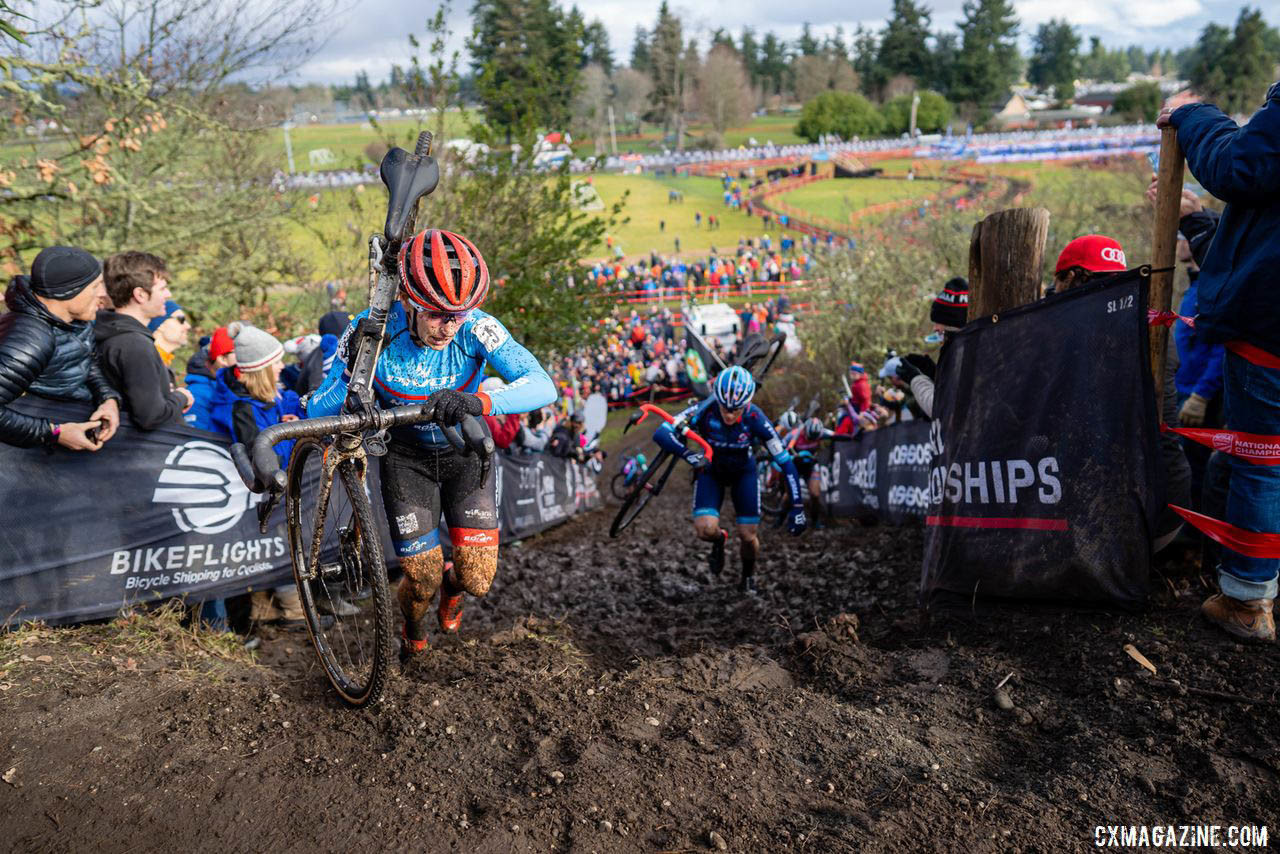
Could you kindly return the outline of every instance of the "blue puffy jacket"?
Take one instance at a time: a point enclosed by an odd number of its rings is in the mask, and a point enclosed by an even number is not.
[[[1210,342],[1221,343],[1241,339],[1280,357],[1280,312],[1277,308],[1276,270],[1280,270],[1280,167],[1280,82],[1270,87],[1264,105],[1242,128],[1215,106],[1204,104],[1185,105],[1174,112],[1170,119],[1193,175],[1207,191],[1228,204],[1204,260],[1198,281],[1197,330]]]
[[[210,413],[210,429],[227,435],[235,441],[250,445],[262,429],[281,422],[286,415],[304,416],[299,398],[295,392],[289,390],[278,393],[274,402],[268,404],[250,396],[243,383],[234,376],[234,368],[225,368],[218,371]],[[283,466],[287,465],[294,442],[290,440],[276,445],[275,450]]]
[[[1220,394],[1223,386],[1223,367],[1224,345],[1208,343],[1198,330],[1179,320],[1173,329],[1179,361],[1175,382],[1178,392],[1188,395],[1193,393],[1211,401]],[[1194,275],[1180,306],[1179,313],[1188,317],[1194,317],[1198,310],[1198,279]]]
[[[211,431],[215,430],[210,421],[210,415],[216,384],[216,380],[210,368],[206,350],[200,349],[187,362],[187,374],[184,378],[184,383],[193,397],[193,404],[183,416],[185,423],[189,426],[204,430]]]

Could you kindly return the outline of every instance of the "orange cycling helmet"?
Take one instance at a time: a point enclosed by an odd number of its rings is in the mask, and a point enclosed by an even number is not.
[[[401,246],[398,258],[402,290],[419,309],[432,312],[465,312],[479,307],[487,297],[490,279],[486,263],[474,245],[461,235],[440,229],[428,229],[415,235]]]

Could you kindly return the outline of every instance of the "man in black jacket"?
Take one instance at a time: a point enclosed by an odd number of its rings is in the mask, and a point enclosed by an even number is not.
[[[44,249],[33,262],[31,277],[14,277],[4,297],[10,312],[0,316],[0,442],[20,447],[58,444],[68,449],[96,451],[115,433],[119,423],[119,395],[104,378],[93,354],[93,317],[104,290],[101,265],[94,256],[78,248],[57,246]],[[55,423],[14,411],[8,404],[27,393],[57,400],[92,401],[97,407],[86,422]]]
[[[95,327],[98,355],[107,380],[120,391],[135,425],[144,430],[181,422],[183,413],[192,406],[193,396],[184,388],[174,388],[172,376],[161,357],[146,323],[164,314],[166,301],[170,299],[167,268],[160,258],[144,252],[124,252],[108,257],[103,268],[106,288],[115,310],[98,312]]]
[[[547,452],[553,456],[584,462],[586,457],[581,444],[579,437],[584,425],[584,414],[580,411],[575,411],[554,428],[547,446]]]

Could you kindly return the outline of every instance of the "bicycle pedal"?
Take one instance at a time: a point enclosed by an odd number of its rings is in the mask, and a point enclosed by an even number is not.
[[[381,457],[386,455],[388,450],[385,435],[385,431],[381,431],[368,435],[365,440],[365,448],[368,455],[376,457]]]

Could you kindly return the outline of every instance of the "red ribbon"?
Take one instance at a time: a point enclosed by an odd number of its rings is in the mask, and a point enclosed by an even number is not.
[[[1227,523],[1175,505],[1169,505],[1172,510],[1194,527],[1210,538],[1227,548],[1247,557],[1266,559],[1280,558],[1280,534],[1248,531]]]
[[[1205,446],[1256,464],[1269,466],[1280,465],[1280,437],[1217,429],[1199,428],[1175,428],[1162,423],[1161,431],[1183,436]]]
[[[1195,318],[1191,317],[1183,316],[1172,311],[1158,311],[1153,309],[1149,309],[1148,314],[1148,324],[1152,326],[1160,325],[1171,327],[1179,320],[1185,323],[1191,328],[1195,328]]]

